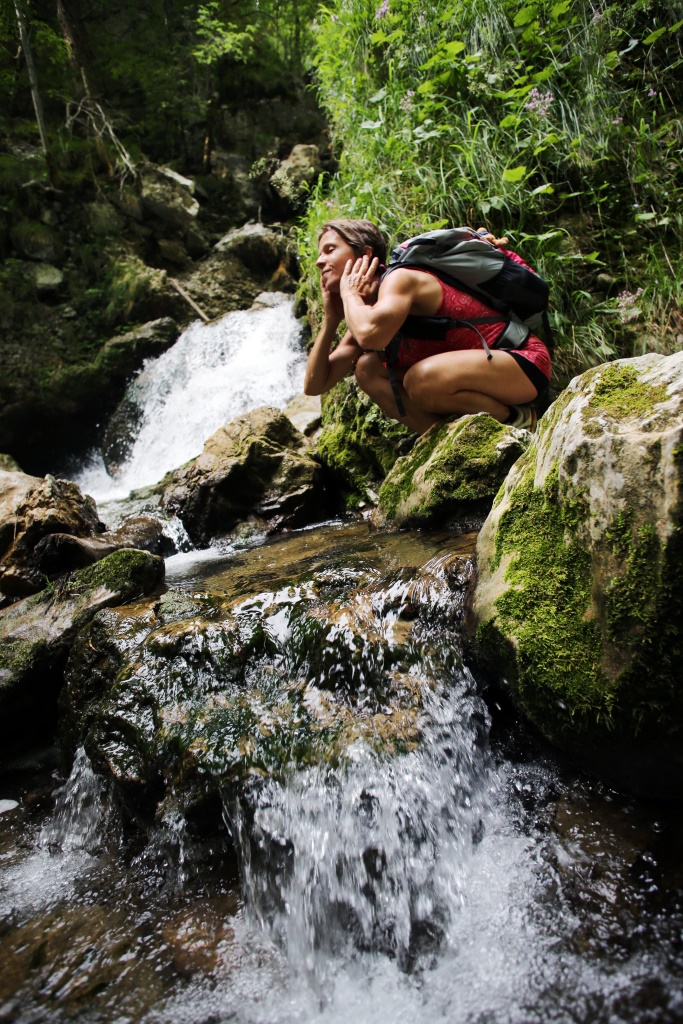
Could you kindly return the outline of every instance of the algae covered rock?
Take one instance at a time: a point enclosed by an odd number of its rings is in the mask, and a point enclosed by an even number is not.
[[[420,437],[409,454],[398,459],[384,481],[379,494],[379,511],[395,526],[439,526],[462,518],[483,516],[489,511],[495,496],[511,467],[531,443],[532,434],[502,424],[483,413],[437,424]]]
[[[542,420],[537,441],[515,464],[480,534],[477,549],[479,579],[473,604],[480,655],[508,686],[513,700],[548,739],[572,753],[588,766],[627,786],[654,796],[683,795],[683,689],[681,681],[683,639],[683,352],[669,357],[651,355],[606,364],[575,378]]]
[[[37,730],[55,722],[56,699],[62,682],[62,672],[72,643],[77,633],[103,608],[128,602],[139,595],[151,592],[164,580],[164,564],[162,558],[140,551],[122,549],[94,565],[73,574],[58,584],[12,605],[0,613],[0,729],[6,742],[28,744],[35,740]]]
[[[386,416],[382,411],[358,386],[354,379],[347,377],[322,397],[322,430],[318,443],[318,452],[321,459],[340,480],[348,508],[361,507],[368,503],[375,505],[381,483],[400,455],[406,454],[411,448],[416,438],[415,432]]]
[[[199,544],[206,544],[213,538],[226,534],[241,520],[254,516],[267,520],[272,528],[301,526],[322,517],[325,508],[321,482],[321,467],[308,454],[304,437],[279,409],[264,406],[234,420],[214,433],[207,441],[200,455],[173,473],[164,491],[162,505],[164,509],[179,516],[192,540]]]

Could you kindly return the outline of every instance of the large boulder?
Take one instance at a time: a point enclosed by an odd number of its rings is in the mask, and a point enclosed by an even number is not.
[[[537,441],[515,464],[481,532],[477,548],[479,578],[474,603],[479,655],[509,690],[514,701],[546,737],[592,768],[628,787],[655,797],[683,795],[683,586],[683,352],[669,357],[654,354],[600,366],[573,380],[542,420]]]
[[[191,539],[198,544],[206,544],[216,537],[227,534],[236,523],[253,515],[268,521],[272,528],[301,526],[322,517],[325,507],[322,495],[321,467],[308,453],[304,437],[279,409],[264,406],[234,420],[214,433],[208,440],[199,456],[173,473],[164,490],[161,507],[181,519]]]
[[[45,728],[54,728],[56,721],[56,703],[69,650],[76,635],[101,609],[130,601],[157,588],[164,579],[164,564],[161,558],[141,551],[125,550],[115,553],[94,565],[75,573],[58,584],[14,604],[0,612],[0,737],[13,746],[30,745]]]
[[[45,583],[45,576],[35,561],[34,552],[37,545],[50,534],[66,534],[76,537],[94,537],[105,529],[99,518],[94,500],[81,492],[77,485],[48,475],[43,479],[15,471],[0,469],[0,608],[3,596],[10,599],[26,596],[41,590]]]
[[[513,464],[529,446],[532,436],[529,432],[504,425],[483,413],[437,424],[421,436],[409,454],[398,459],[384,481],[379,494],[379,511],[392,525],[422,527],[439,526],[467,520],[480,520],[489,512],[495,496]]]
[[[358,386],[354,378],[346,378],[322,397],[322,430],[318,443],[318,455],[338,479],[346,506],[351,509],[376,504],[378,491],[385,477],[400,455],[407,454],[417,438],[415,432],[386,416],[380,409]]]

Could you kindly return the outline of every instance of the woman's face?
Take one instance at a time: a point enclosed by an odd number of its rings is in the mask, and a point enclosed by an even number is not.
[[[339,284],[346,264],[349,259],[356,261],[358,254],[334,229],[327,229],[320,238],[318,247],[319,255],[316,264],[321,273],[321,284],[328,292],[339,293]]]

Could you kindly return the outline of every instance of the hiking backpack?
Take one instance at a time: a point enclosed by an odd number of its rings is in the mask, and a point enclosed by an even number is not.
[[[552,336],[547,316],[549,288],[547,282],[527,266],[517,254],[500,248],[482,236],[489,233],[484,229],[475,231],[467,226],[426,232],[398,245],[392,252],[384,276],[401,267],[429,270],[446,283],[483,301],[502,315],[464,320],[453,320],[446,317],[408,316],[399,333],[387,349],[389,363],[396,362],[399,344],[404,336],[432,340],[444,340],[448,330],[458,327],[468,327],[478,332],[490,360],[490,348],[515,349],[524,344],[530,333],[542,324],[547,342],[552,345]],[[491,347],[486,343],[477,325],[505,321],[505,327]]]

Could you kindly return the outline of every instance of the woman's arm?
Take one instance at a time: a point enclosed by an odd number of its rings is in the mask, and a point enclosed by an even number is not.
[[[349,331],[334,351],[330,352],[341,319],[324,317],[323,323],[308,357],[303,392],[307,395],[320,395],[329,390],[344,377],[355,364],[361,352]]]
[[[441,289],[437,282],[429,276],[402,269],[387,276],[380,286],[374,304],[367,303],[364,296],[367,292],[367,281],[374,279],[377,269],[377,261],[364,257],[353,262],[348,261],[340,282],[340,290],[346,321],[352,335],[362,349],[383,350],[399,330],[406,318],[416,305],[423,306],[426,297],[428,306],[433,306],[433,310],[418,309],[424,315],[433,315],[441,300]],[[435,303],[428,300],[434,290]]]

